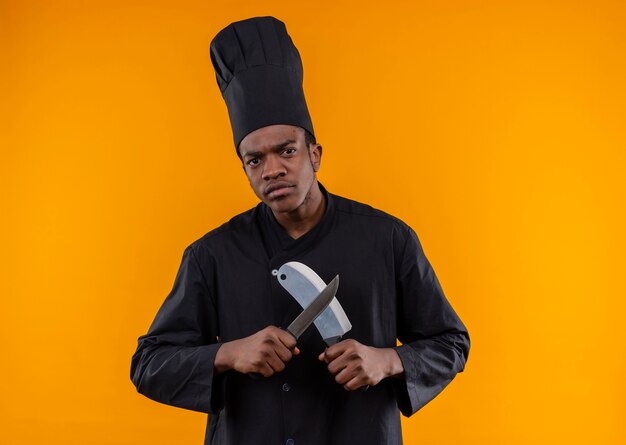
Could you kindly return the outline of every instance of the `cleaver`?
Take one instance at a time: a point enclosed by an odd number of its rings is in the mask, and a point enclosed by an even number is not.
[[[302,263],[293,261],[286,263],[277,270],[272,272],[277,278],[282,287],[304,308],[307,308],[326,286],[326,283],[309,267]],[[342,307],[337,299],[333,298],[327,308],[315,319],[314,323],[326,344],[330,346],[341,340],[342,336],[350,330],[352,326]]]

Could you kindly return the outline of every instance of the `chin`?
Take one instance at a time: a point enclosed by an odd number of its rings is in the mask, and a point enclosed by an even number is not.
[[[266,201],[265,204],[273,211],[277,213],[288,213],[292,212],[296,210],[300,207],[301,203],[296,202],[292,197],[284,197],[286,198],[276,200]]]

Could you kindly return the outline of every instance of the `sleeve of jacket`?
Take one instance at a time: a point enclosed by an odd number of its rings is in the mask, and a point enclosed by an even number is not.
[[[398,406],[403,415],[408,416],[412,415],[439,394],[452,380],[458,372],[462,372],[468,358],[470,343],[468,331],[447,300],[433,269],[426,257],[416,234],[412,229],[408,228],[404,235],[404,246],[400,248],[396,269],[398,308],[397,316],[398,338],[403,345],[396,348],[404,367],[404,379],[396,381],[398,396]]]
[[[132,358],[131,369],[131,379],[139,393],[159,402],[187,409],[208,413],[217,413],[223,407],[224,375],[214,376],[214,360],[220,345],[215,301],[210,291],[205,274],[212,273],[209,255],[203,254],[199,263],[197,253],[193,244],[185,250],[172,290],[159,310],[147,334],[139,337],[137,350]],[[200,267],[200,263],[208,265],[210,267]]]

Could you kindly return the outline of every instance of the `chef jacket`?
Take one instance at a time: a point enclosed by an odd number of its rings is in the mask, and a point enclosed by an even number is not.
[[[409,417],[440,393],[465,366],[470,346],[467,330],[447,300],[414,231],[400,220],[369,206],[331,194],[320,185],[326,199],[326,209],[321,221],[306,234],[295,240],[277,223],[270,208],[262,203],[203,236],[186,249],[172,289],[159,310],[147,334],[139,338],[138,347],[132,359],[131,378],[140,393],[156,401],[209,414],[204,445],[289,445],[402,444],[399,411]],[[340,283],[336,296],[353,326],[343,339],[352,338],[366,345],[382,348],[395,348],[404,367],[402,378],[388,378],[364,391],[347,391],[337,383],[317,356],[327,347],[313,325],[297,340],[301,353],[286,364],[285,370],[267,378],[253,378],[233,370],[218,375],[214,374],[214,360],[221,343],[249,336],[270,325],[285,327],[303,310],[272,273],[288,261],[298,261],[310,267],[327,283],[339,273]]]

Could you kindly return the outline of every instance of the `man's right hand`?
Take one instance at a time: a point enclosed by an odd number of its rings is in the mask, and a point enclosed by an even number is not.
[[[300,352],[296,345],[296,340],[290,333],[274,326],[268,327],[248,337],[223,343],[217,352],[214,364],[216,375],[232,369],[244,374],[257,373],[267,377],[284,370],[286,364],[294,355],[298,355]]]

